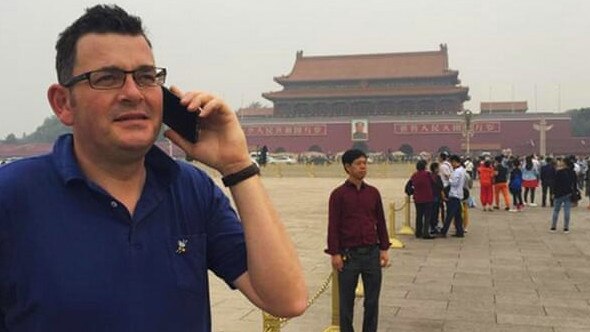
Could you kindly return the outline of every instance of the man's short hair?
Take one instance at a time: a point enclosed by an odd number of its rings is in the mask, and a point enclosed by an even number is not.
[[[85,14],[80,17],[60,34],[56,46],[56,67],[59,84],[63,84],[72,77],[76,56],[76,46],[79,39],[83,36],[90,33],[106,34],[107,33],[115,33],[132,36],[136,36],[140,35],[144,37],[151,48],[151,44],[145,34],[140,17],[130,15],[123,9],[116,5],[98,5],[86,9]]]
[[[437,168],[439,167],[439,163],[437,162],[432,162],[429,167],[430,171],[434,173]]]
[[[453,161],[461,163],[461,159],[459,155],[454,154],[449,157],[449,161],[451,162]]]
[[[416,169],[419,171],[425,170],[426,168],[427,162],[424,160],[419,160],[416,164]]]
[[[442,151],[439,155],[440,159],[444,161],[447,160],[447,159],[449,156],[448,152],[444,151]]]
[[[345,152],[342,156],[342,164],[345,165],[349,164],[348,165],[352,164],[355,160],[361,157],[363,157],[367,158],[366,154],[362,151],[358,149],[350,149]]]

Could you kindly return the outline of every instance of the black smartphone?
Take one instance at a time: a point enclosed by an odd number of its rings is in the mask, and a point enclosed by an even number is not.
[[[163,96],[163,122],[172,129],[178,133],[184,138],[192,143],[196,143],[198,139],[199,123],[198,111],[194,112],[189,111],[186,107],[181,104],[179,98],[166,88],[162,86]]]

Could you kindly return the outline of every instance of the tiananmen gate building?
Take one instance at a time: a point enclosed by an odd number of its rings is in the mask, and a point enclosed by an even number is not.
[[[568,153],[587,154],[590,138],[571,137],[571,116],[561,113],[528,113],[527,101],[497,102],[481,102],[479,113],[474,113],[466,121],[464,102],[470,99],[468,87],[461,84],[458,70],[449,68],[447,45],[441,44],[437,51],[356,55],[305,56],[302,51],[297,52],[294,66],[289,74],[275,77],[274,81],[282,86],[282,90],[263,93],[262,96],[273,103],[273,108],[242,109],[237,112],[251,146],[267,146],[270,151],[282,150],[292,152],[302,152],[314,147],[328,153],[335,153],[355,146],[371,151],[395,151],[405,144],[410,145],[415,153],[422,151],[435,152],[447,147],[452,153],[466,153],[466,136],[469,135],[469,148],[472,154],[485,151],[495,153],[510,147],[515,154],[539,153],[541,124],[545,129],[547,153]],[[469,131],[465,130],[467,121]]]

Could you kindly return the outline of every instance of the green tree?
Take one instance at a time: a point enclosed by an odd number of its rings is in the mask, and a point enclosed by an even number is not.
[[[400,151],[407,155],[408,156],[412,156],[414,153],[413,147],[409,144],[405,143],[399,147],[399,151]]]
[[[26,143],[50,143],[54,141],[59,136],[65,133],[72,132],[69,128],[65,126],[58,120],[56,116],[51,116],[46,118],[41,126],[37,127],[35,131],[31,134],[23,137],[22,141]]]
[[[11,133],[12,134],[7,135],[4,141],[4,143],[12,144],[17,143],[17,139],[15,134]]]
[[[352,149],[357,149],[363,151],[364,153],[368,153],[369,152],[369,148],[365,141],[355,141],[353,144]]]
[[[579,109],[568,110],[567,113],[571,116],[572,130],[572,136],[590,136],[590,108],[583,108]]]
[[[308,151],[318,152],[322,152],[322,148],[318,145],[313,145],[308,148]]]

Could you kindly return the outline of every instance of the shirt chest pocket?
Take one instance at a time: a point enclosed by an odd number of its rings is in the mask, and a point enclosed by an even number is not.
[[[174,272],[176,283],[181,290],[199,294],[207,293],[207,239],[206,234],[194,234],[185,236],[174,236],[169,240],[169,244],[171,255],[172,268]]]

